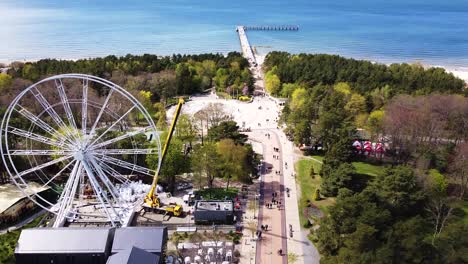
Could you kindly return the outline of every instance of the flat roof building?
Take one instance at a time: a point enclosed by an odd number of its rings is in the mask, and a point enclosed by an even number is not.
[[[163,254],[167,239],[167,231],[166,227],[147,227],[105,228],[101,227],[91,228],[88,227],[84,228],[61,227],[63,228],[36,228],[23,230],[18,241],[15,251],[16,263],[21,264],[46,264],[82,264],[129,263],[159,263],[164,259]],[[125,262],[117,262],[123,260]]]
[[[137,247],[133,246],[133,247],[123,250],[109,257],[106,264],[151,264],[160,263],[160,257]]]
[[[157,256],[162,259],[162,252],[164,252],[165,247],[168,235],[167,228],[162,226],[160,227],[130,227],[120,228],[116,229],[115,233],[111,252],[113,254],[128,250],[133,246],[153,254]]]
[[[86,263],[95,264],[106,263],[112,244],[112,240],[114,232],[114,228],[35,228],[33,229],[26,229],[22,231],[15,250],[16,263],[34,264],[51,263],[66,263],[70,264],[79,263]]]
[[[219,224],[233,224],[234,220],[233,200],[199,200],[195,202],[194,211],[194,215],[195,223],[200,224],[210,224],[214,223]]]

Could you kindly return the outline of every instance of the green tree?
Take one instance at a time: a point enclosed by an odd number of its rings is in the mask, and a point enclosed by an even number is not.
[[[184,154],[182,150],[183,146],[182,141],[176,138],[172,138],[171,142],[168,148],[165,159],[161,165],[160,173],[160,181],[166,183],[170,192],[174,191],[175,189],[176,176],[182,173],[189,171],[190,167],[190,161]],[[146,160],[147,166],[152,169],[157,170],[157,155],[147,155]]]
[[[366,111],[366,99],[362,96],[356,93],[353,93],[344,108],[353,116],[356,117],[357,115]]]
[[[195,139],[197,135],[197,130],[193,123],[193,122],[189,116],[185,114],[181,114],[178,119],[176,126],[176,136],[181,140],[184,142],[188,142],[191,146],[192,143]]]
[[[379,135],[381,132],[382,134],[383,126],[384,110],[375,110],[370,113],[368,118],[367,121],[367,126],[373,136]]]
[[[227,181],[226,189],[228,190],[231,179],[239,180],[244,179],[244,175],[246,172],[245,168],[246,152],[242,145],[236,145],[232,139],[223,139],[217,143],[217,150],[221,161],[220,165],[222,175]]]
[[[338,167],[332,168],[330,172],[322,178],[321,188],[322,192],[325,196],[337,196],[339,188],[348,187],[351,181],[354,174],[355,174],[355,170],[354,166],[350,163],[341,163]]]
[[[343,94],[344,95],[349,95],[351,92],[351,88],[348,83],[344,82],[340,82],[335,85],[334,86],[334,90]]]
[[[12,77],[10,75],[2,73],[0,73],[0,92],[4,92],[6,88],[8,88],[12,83]]]
[[[281,86],[281,82],[277,75],[273,73],[270,71],[271,72],[267,72],[265,76],[265,87],[268,92],[273,95],[277,95],[280,91]]]
[[[224,121],[216,125],[215,125],[209,128],[208,132],[208,136],[211,140],[215,141],[219,141],[223,139],[229,139],[233,140],[236,144],[244,144],[247,140],[247,136],[239,132],[239,127],[238,127],[236,122],[234,121]]]
[[[211,142],[207,142],[202,145],[196,145],[191,155],[191,161],[192,169],[196,175],[195,181],[200,190],[203,186],[208,186],[209,188],[213,188],[213,182],[216,177],[220,177],[220,156],[217,151],[216,144]],[[205,185],[204,181],[206,178],[206,185]]]
[[[404,166],[398,166],[385,169],[384,173],[377,176],[374,182],[373,187],[377,196],[382,204],[383,204],[396,215],[414,214],[416,212],[420,209],[420,204],[424,197],[423,193],[417,183],[416,176],[411,168]]]

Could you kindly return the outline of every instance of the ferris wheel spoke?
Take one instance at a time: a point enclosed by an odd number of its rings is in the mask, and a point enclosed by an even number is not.
[[[107,175],[111,176],[122,183],[123,184],[129,183],[128,182],[129,180],[124,176],[114,169],[105,163],[103,162],[100,164],[105,172],[107,172]]]
[[[97,163],[94,157],[90,157],[89,159],[91,168],[94,168],[94,170],[97,174],[97,175],[107,188],[109,191],[115,202],[119,201],[119,197],[118,193],[111,182],[110,183],[109,177],[108,177]]]
[[[107,107],[107,105],[112,95],[113,91],[112,89],[111,89],[105,100],[95,121],[92,126],[90,131],[90,135],[93,135],[95,132],[96,127],[98,124],[102,115]]]
[[[102,149],[94,150],[93,153],[104,155],[123,155],[142,154],[155,154],[159,152],[157,150],[152,148],[147,148],[149,149]]]
[[[64,161],[73,157],[72,155],[68,155],[68,156],[61,157],[48,162],[42,164],[37,166],[23,171],[19,173],[16,176],[12,177],[16,180],[22,177],[23,176],[38,170],[40,170],[50,166],[58,163]]]
[[[90,146],[92,146],[102,137],[106,134],[117,124],[129,114],[136,106],[134,104],[128,111],[121,116],[120,116],[118,120],[114,121],[104,132],[91,143]]]
[[[49,103],[39,90],[34,85],[33,89],[30,90],[31,92],[44,109],[54,121],[57,125],[60,128],[64,130],[64,132],[68,134],[68,136],[74,137],[76,141],[76,138],[63,121],[54,109]]]
[[[18,111],[15,107],[15,111],[19,113],[23,116],[29,120],[34,124],[50,134],[50,135],[55,136],[61,140],[65,141],[69,140],[65,137],[64,137],[56,130],[45,122],[35,115],[33,114],[25,108],[20,105],[16,106],[20,108],[19,109]],[[71,141],[68,142],[72,143]]]
[[[117,218],[118,217],[120,222],[120,218],[116,211],[114,207],[112,207],[111,203],[108,198],[105,194],[103,190],[100,186],[94,174],[93,170],[89,167],[88,163],[84,162],[83,164],[91,184],[92,185],[98,199],[101,203],[106,214],[111,222],[112,225],[115,226],[114,220],[109,211],[106,205],[109,205],[113,211],[113,212]]]
[[[72,112],[67,96],[65,92],[63,83],[61,79],[56,79],[55,82],[58,92],[60,98],[64,109],[65,109],[66,114],[69,124],[75,129],[77,128]]]
[[[88,94],[88,87],[89,81],[87,77],[83,82],[83,87],[82,106],[82,134],[85,135],[86,135],[87,131],[86,129],[87,125],[87,118],[88,112],[87,114]]]
[[[44,184],[42,187],[46,187],[47,186],[54,180],[61,175],[62,175],[63,172],[72,164],[73,164],[73,161],[70,161],[69,163],[56,174],[45,183]]]
[[[49,156],[58,155],[62,156],[65,155],[69,155],[73,153],[72,151],[60,150],[9,150],[8,153],[10,155],[36,155]]]
[[[71,173],[65,185],[61,195],[58,201],[59,201],[60,205],[59,209],[57,213],[57,218],[54,223],[54,227],[58,227],[64,222],[67,215],[71,211],[73,204],[74,198],[80,177],[79,176],[82,172],[83,167],[80,161],[76,161]]]
[[[10,128],[7,132],[30,139],[35,141],[62,148],[66,145],[65,143],[60,141],[40,135],[36,134],[32,132],[17,128],[13,127],[10,127]]]
[[[151,176],[154,176],[156,171],[147,168],[131,163],[115,158],[100,154],[98,154],[102,156],[100,160],[104,162],[118,166],[129,170],[134,171]]]
[[[106,141],[100,143],[92,146],[91,149],[95,149],[100,148],[113,143],[132,137],[145,132],[150,131],[151,127],[149,126],[137,131],[128,132],[122,135]]]

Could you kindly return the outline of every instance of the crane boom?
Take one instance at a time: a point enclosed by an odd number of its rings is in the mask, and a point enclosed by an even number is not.
[[[173,135],[177,121],[181,111],[182,106],[184,102],[183,98],[179,98],[179,99],[174,115],[168,134],[162,151],[161,162],[161,167],[164,163],[164,160],[168,150],[169,145]],[[155,190],[156,190],[159,173],[161,168],[159,168],[156,172],[153,178],[153,180],[151,188],[149,192],[145,198],[145,203],[151,207],[159,207],[160,205],[159,198],[155,194]]]

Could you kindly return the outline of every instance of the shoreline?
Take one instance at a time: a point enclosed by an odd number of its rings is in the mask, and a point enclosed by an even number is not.
[[[462,79],[468,86],[468,66],[449,66],[439,65],[421,64],[426,69],[433,67],[438,68],[442,68],[449,73],[451,73],[456,77]],[[83,57],[81,58],[49,58],[17,60],[6,60],[0,59],[0,64],[4,64],[8,68],[13,62],[30,63],[36,62],[44,59],[58,60],[77,61],[83,59],[88,59],[103,58],[101,57]],[[254,53],[254,56],[261,58],[261,62],[263,62],[266,56],[265,54]],[[384,64],[388,66],[391,64],[389,63],[384,63],[379,61],[375,61],[367,60],[373,63],[379,63]],[[411,62],[407,62],[401,61],[403,62],[392,62],[397,64],[405,63],[412,64]],[[263,63],[257,63],[260,65]],[[335,54],[341,56],[343,55]]]

